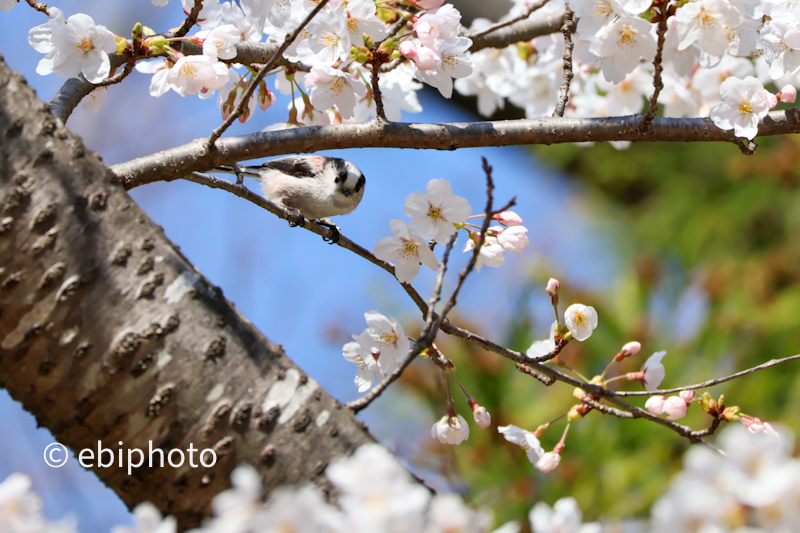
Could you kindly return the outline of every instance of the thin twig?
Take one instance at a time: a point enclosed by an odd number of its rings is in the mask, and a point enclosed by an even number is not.
[[[197,18],[199,14],[202,9],[204,0],[195,0],[195,4],[190,13],[187,14],[187,17],[179,29],[175,32],[174,37],[182,37],[186,35],[190,30],[197,22]]]
[[[549,0],[540,0],[534,3],[522,14],[506,21],[495,23],[484,29],[470,34],[466,34],[465,36],[472,39],[476,39],[511,25],[526,20],[535,11],[541,8],[549,2]]]
[[[119,83],[127,77],[131,73],[138,58],[135,54],[130,55],[126,64],[123,70],[99,83],[93,85],[95,88],[100,87],[107,87],[107,86]]]
[[[575,30],[576,24],[574,18],[574,14],[569,8],[565,8],[565,14],[564,23],[561,29],[564,38],[565,44],[563,59],[563,78],[560,90],[560,95],[558,103],[552,117],[563,117],[564,112],[569,98],[570,86],[574,75],[573,70],[573,63],[572,59],[573,55],[574,44],[572,40],[572,34]]]
[[[441,291],[450,253],[455,243],[457,234],[453,234],[447,242],[443,256],[439,266],[439,272],[436,279],[436,284],[428,304],[428,312],[426,318],[426,324],[422,334],[415,343],[413,347],[398,367],[390,374],[363,396],[358,399],[348,403],[347,407],[351,409],[356,413],[365,408],[381,395],[384,390],[402,375],[404,371],[419,354],[431,345],[436,333],[436,328],[433,310],[440,297]]]
[[[650,126],[657,112],[658,98],[660,93],[663,88],[662,75],[663,66],[662,63],[663,50],[665,42],[665,36],[667,29],[668,11],[668,7],[669,0],[661,0],[657,32],[658,36],[657,43],[657,49],[654,61],[654,76],[653,80],[654,86],[654,91],[650,98],[650,103],[648,111],[644,117],[641,126],[641,131],[646,131]]]
[[[25,0],[32,8],[45,14],[50,18],[50,14],[48,6],[46,3],[32,0]]]
[[[725,377],[710,380],[693,385],[669,389],[649,391],[609,391],[609,396],[627,397],[638,396],[650,396],[671,394],[686,390],[694,390],[714,386],[764,369],[795,360],[800,359],[800,354],[778,359],[774,359],[762,364],[736,373]]]
[[[225,121],[213,131],[206,141],[206,150],[211,151],[216,141],[227,129],[242,113],[250,98],[258,86],[260,82],[273,67],[277,60],[282,56],[285,51],[295,40],[303,30],[308,23],[324,8],[329,0],[321,0],[292,33],[285,38],[283,43],[275,52],[270,59],[261,69],[256,76],[252,78],[235,109]]]
[[[384,108],[381,91],[379,85],[379,76],[381,65],[380,60],[376,57],[371,66],[371,81],[373,97],[376,107],[376,117],[378,120],[387,121]],[[376,46],[373,51],[377,55],[378,47]]]
[[[516,369],[525,374],[529,375],[533,377],[542,383],[546,386],[552,385],[556,380],[551,377],[543,375],[537,372],[526,365],[518,364],[516,365]]]

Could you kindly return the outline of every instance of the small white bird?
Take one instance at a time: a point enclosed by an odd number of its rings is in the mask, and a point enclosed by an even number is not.
[[[298,221],[295,225],[304,225],[303,217],[313,220],[350,213],[358,206],[364,194],[365,178],[361,172],[354,164],[339,158],[320,156],[289,156],[264,163],[258,167],[238,166],[238,170],[231,166],[220,166],[213,170],[223,172],[260,178],[264,197],[276,204],[298,213]],[[323,224],[338,232],[333,224],[323,222]],[[338,233],[334,237],[333,241],[338,240]]]

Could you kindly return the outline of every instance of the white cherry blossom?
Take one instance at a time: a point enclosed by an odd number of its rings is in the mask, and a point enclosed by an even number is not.
[[[612,83],[619,83],[638,66],[641,59],[652,61],[655,56],[657,46],[655,34],[655,25],[639,17],[626,16],[619,17],[599,30],[592,41],[589,49],[593,54],[603,58],[602,67],[603,76]]]
[[[572,497],[565,497],[556,501],[552,508],[544,502],[537,502],[529,513],[528,517],[533,529],[537,533],[598,533],[602,532],[602,526],[598,523],[583,524],[583,516],[576,500]]]
[[[173,516],[163,517],[161,513],[155,505],[150,502],[144,502],[139,504],[134,508],[133,513],[135,523],[135,527],[121,526],[116,526],[111,529],[111,533],[175,533],[177,530],[177,519]]]
[[[558,321],[553,321],[550,329],[550,333],[548,338],[544,340],[534,341],[525,353],[530,357],[540,357],[548,354],[554,351],[556,347],[555,336],[558,325]]]
[[[506,251],[521,254],[523,249],[529,245],[529,240],[526,234],[528,230],[524,226],[518,225],[506,228],[498,227],[490,228],[490,230],[498,231],[496,238],[499,245]]]
[[[353,116],[356,100],[356,96],[361,97],[365,96],[367,91],[365,86],[351,75],[340,70],[326,66],[312,68],[310,73],[305,78],[305,84],[310,90],[310,98],[313,105],[316,109],[324,110],[336,105],[344,119]]]
[[[396,262],[395,273],[399,282],[410,283],[418,273],[422,264],[434,271],[438,270],[438,261],[433,253],[428,247],[427,243],[419,236],[415,234],[411,226],[400,220],[390,220],[390,227],[395,236],[382,239],[375,245],[375,254],[378,259]]]
[[[367,332],[372,337],[373,345],[380,353],[379,363],[383,372],[387,374],[397,366],[387,362],[391,366],[391,370],[387,367],[381,364],[388,358],[397,362],[401,362],[405,360],[410,348],[410,342],[405,333],[400,323],[392,317],[387,317],[376,311],[369,311],[364,314],[368,327]]]
[[[352,44],[360,45],[362,41],[362,37],[365,33],[371,37],[376,42],[383,39],[387,35],[386,26],[377,16],[377,9],[374,0],[349,0],[346,3],[347,27]]]
[[[105,79],[110,73],[110,54],[116,52],[116,38],[105,26],[95,24],[93,19],[87,15],[80,13],[69,17],[63,25],[56,22],[50,26],[52,31],[52,44],[56,52],[53,58],[53,62],[46,65],[40,64],[39,73],[46,74],[48,66],[57,76],[69,78],[82,74],[90,83],[98,83]]]
[[[731,77],[725,80],[720,87],[720,93],[723,101],[711,111],[711,118],[716,126],[725,130],[733,129],[735,136],[752,139],[758,134],[758,121],[769,113],[770,105],[770,93],[765,89],[760,81],[752,76],[748,76],[742,80],[735,77]]]
[[[216,90],[221,88],[227,83],[229,76],[229,70],[226,65],[205,55],[183,56],[167,72],[167,82],[174,91],[183,96],[201,93],[207,93],[208,97]]]
[[[431,437],[439,440],[441,444],[457,445],[468,439],[469,435],[469,427],[465,419],[460,414],[453,417],[445,415],[431,427]]]
[[[728,48],[728,37],[726,29],[740,25],[743,21],[740,12],[726,0],[700,0],[693,2],[688,2],[677,9],[675,17],[678,22],[677,28],[679,39],[678,50],[684,50],[696,42],[703,51],[712,56],[722,56]]]
[[[81,101],[81,107],[88,113],[92,115],[99,112],[106,97],[107,91],[107,87],[98,87],[93,90],[85,97]]]
[[[451,187],[447,179],[431,179],[426,186],[426,193],[415,192],[406,197],[404,211],[406,215],[412,217],[410,223],[411,227],[417,230],[422,238],[426,240],[433,240],[443,245],[451,235],[457,231],[453,224],[463,223],[471,213],[471,208],[469,204],[464,198],[453,195]]]
[[[0,0],[0,11],[7,12],[11,10],[18,2],[20,0]]]
[[[479,273],[483,265],[495,268],[504,264],[505,260],[503,254],[506,250],[498,241],[497,237],[487,235],[484,239],[484,241],[475,264],[475,268]],[[470,237],[465,244],[462,251],[464,253],[469,252],[475,248],[476,242],[479,238],[477,233],[471,231]]]
[[[315,67],[328,67],[338,60],[344,60],[349,57],[351,42],[347,16],[339,11],[323,10],[309,22],[305,29],[310,35],[299,43],[297,50],[297,55],[300,61],[307,63]]]
[[[583,341],[589,338],[598,324],[598,317],[596,311],[593,307],[580,304],[571,304],[565,311],[564,316],[565,324],[575,340]]]
[[[372,345],[373,341],[370,335],[365,331],[359,336],[353,335],[353,341],[346,343],[343,347],[343,356],[347,361],[357,365],[358,369],[354,381],[359,392],[364,392],[370,389],[375,381],[379,381],[383,376],[377,361],[372,352]]]
[[[642,368],[642,380],[646,390],[651,391],[657,390],[665,376],[665,368],[661,362],[662,358],[668,353],[665,351],[659,351],[651,355],[644,364]]]
[[[225,24],[216,27],[210,30],[204,30],[197,33],[197,38],[203,39],[203,54],[213,59],[232,59],[237,55],[236,44],[242,40],[240,31],[234,26],[230,24]]]
[[[498,432],[502,434],[506,440],[520,447],[525,451],[528,458],[532,464],[536,464],[545,453],[537,437],[531,432],[513,425],[504,426],[498,427]]]
[[[141,61],[136,63],[135,68],[137,71],[145,74],[153,74],[149,89],[151,96],[155,97],[159,97],[168,91],[170,87],[168,77],[171,64],[167,59],[161,58],[150,61]]]

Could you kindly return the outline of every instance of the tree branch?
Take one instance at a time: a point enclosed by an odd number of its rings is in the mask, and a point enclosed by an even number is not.
[[[525,20],[529,18],[531,14],[541,8],[549,2],[549,0],[540,0],[528,6],[530,7],[522,14],[514,18],[501,22],[495,23],[484,29],[470,34],[468,33],[464,35],[472,39],[476,39],[492,33],[506,27]]]
[[[354,124],[316,126],[238,136],[219,139],[213,155],[206,152],[204,139],[113,166],[113,170],[127,189],[152,182],[179,178],[191,172],[249,159],[295,153],[309,153],[330,149],[377,147],[452,150],[469,147],[567,143],[591,140],[597,142],[616,140],[681,142],[694,141],[713,141],[734,142],[734,132],[719,129],[707,118],[686,119],[656,118],[647,132],[639,132],[640,116],[603,118],[547,118],[461,123],[430,124],[369,122]],[[759,125],[759,135],[766,136],[800,132],[800,109],[773,111]]]
[[[650,396],[670,394],[686,390],[693,390],[710,387],[719,384],[781,364],[795,360],[800,359],[800,354],[795,355],[779,359],[774,359],[762,364],[736,373],[725,377],[710,380],[693,385],[669,389],[649,391],[609,391],[609,396],[625,397],[642,396]]]
[[[558,103],[552,117],[563,117],[564,112],[569,98],[569,92],[571,83],[573,76],[573,64],[572,60],[574,45],[571,34],[575,31],[576,23],[574,19],[574,13],[566,7],[564,21],[561,31],[565,41],[565,45],[563,59],[563,78],[560,90],[560,95]]]
[[[641,126],[642,131],[646,131],[650,126],[657,112],[658,98],[660,93],[663,88],[662,75],[663,66],[662,63],[663,50],[665,42],[665,35],[667,30],[668,12],[668,1],[664,0],[662,3],[659,15],[657,34],[657,49],[654,61],[654,76],[653,81],[654,87],[654,91],[650,97],[650,104],[647,112],[643,119]]]

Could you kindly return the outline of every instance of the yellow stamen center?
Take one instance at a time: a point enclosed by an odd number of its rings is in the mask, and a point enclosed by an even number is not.
[[[91,40],[87,37],[83,37],[79,43],[76,46],[77,49],[84,53],[86,53],[94,48]]]
[[[196,75],[199,69],[194,65],[192,63],[186,62],[182,67],[181,71],[184,77],[187,78],[191,77],[192,78],[196,77]]]
[[[598,0],[594,5],[594,15],[597,16],[608,17],[613,11],[610,2],[602,0]]]
[[[341,94],[343,90],[346,83],[343,77],[338,76],[335,80],[333,80],[330,85],[328,91],[336,95]]]
[[[332,33],[324,30],[318,38],[317,41],[325,46],[335,46],[339,40],[338,36]]]
[[[704,9],[701,9],[701,11],[698,15],[698,17],[702,26],[707,29],[711,27],[716,26],[718,23],[717,19],[710,13]]]
[[[618,44],[620,47],[627,46],[631,46],[635,44],[636,40],[636,36],[637,32],[628,26],[625,26],[622,30],[619,35]]]
[[[748,114],[753,113],[753,110],[748,99],[739,99],[738,102],[738,107],[737,105],[738,111],[742,114]]]
[[[442,209],[438,206],[430,205],[429,209],[428,216],[435,221],[444,220]]]
[[[585,324],[585,318],[583,313],[579,311],[575,311],[575,320],[576,324],[581,326]]]
[[[411,241],[405,241],[400,250],[401,258],[405,259],[409,259],[413,258],[417,256],[419,246],[417,242]]]

